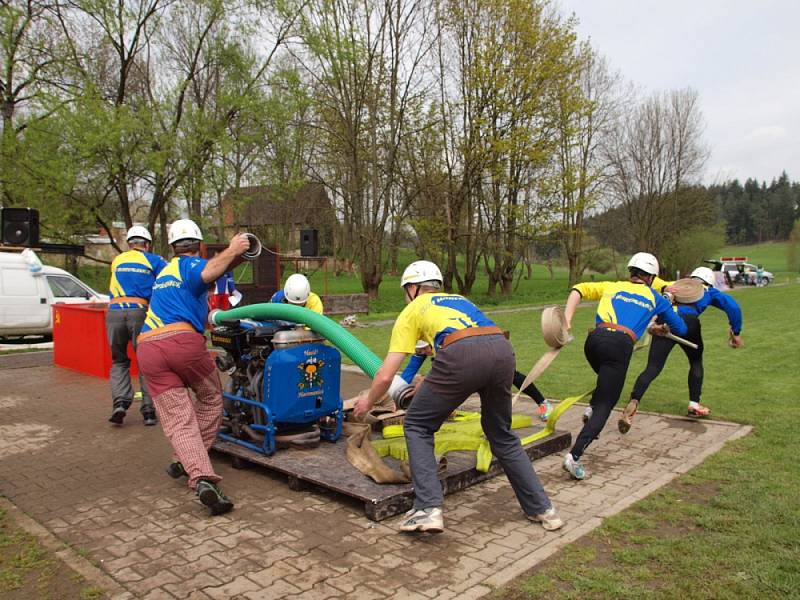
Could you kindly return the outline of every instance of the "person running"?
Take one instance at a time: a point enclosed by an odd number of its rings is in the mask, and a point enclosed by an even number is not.
[[[518,437],[511,429],[511,387],[515,365],[513,349],[501,330],[464,296],[441,292],[443,279],[438,266],[428,261],[415,261],[405,269],[401,279],[407,305],[397,318],[392,331],[388,354],[376,373],[369,391],[358,398],[354,410],[356,416],[365,415],[386,392],[406,356],[414,353],[418,339],[427,342],[436,356],[430,371],[423,380],[405,416],[404,427],[415,496],[414,505],[400,526],[401,531],[443,531],[443,494],[434,453],[434,436],[449,415],[474,392],[480,395],[482,426],[492,451],[508,477],[523,511],[531,521],[540,522],[546,530],[559,529],[563,524],[542,486]]]
[[[218,279],[249,247],[250,243],[245,233],[234,235],[227,248],[209,260],[200,258],[202,232],[192,220],[180,219],[170,225],[167,239],[176,255],[160,273],[153,287],[152,300],[140,335],[137,356],[150,388],[163,430],[172,447],[175,459],[166,471],[173,479],[188,475],[188,485],[214,516],[231,511],[235,504],[217,487],[221,478],[215,472],[207,452],[216,438],[222,418],[223,404],[221,383],[216,366],[208,351],[204,333],[208,312],[207,293],[209,284]],[[192,400],[189,389],[193,391],[196,399]]]
[[[680,345],[689,362],[688,385],[689,393],[688,415],[692,417],[706,417],[710,415],[710,408],[700,403],[704,373],[703,362],[703,343],[699,317],[710,305],[725,312],[728,318],[730,329],[730,345],[734,348],[741,347],[742,312],[737,302],[730,296],[714,288],[714,273],[709,267],[697,267],[689,277],[700,280],[703,284],[704,290],[702,298],[696,302],[689,304],[677,303],[677,312],[687,326],[686,339],[697,345],[698,349]],[[619,431],[624,434],[629,431],[641,401],[650,384],[661,372],[676,342],[667,338],[654,336],[650,346],[647,365],[644,371],[638,376],[629,401],[618,422]],[[664,290],[669,291],[669,283]]]
[[[599,301],[595,317],[596,327],[587,335],[584,351],[587,360],[597,374],[596,386],[586,413],[583,426],[571,450],[564,456],[563,467],[575,479],[580,480],[585,478],[585,469],[579,462],[588,445],[599,436],[621,394],[635,343],[644,333],[654,315],[661,316],[666,323],[650,330],[654,333],[662,335],[671,331],[681,336],[686,333],[686,325],[677,315],[668,301],[650,287],[659,271],[658,261],[652,254],[640,252],[633,255],[628,263],[629,281],[580,283],[573,286],[566,303],[565,316],[566,326],[571,329],[571,323],[577,308],[582,299]]]
[[[157,275],[168,263],[160,256],[149,252],[152,241],[151,233],[144,226],[134,225],[127,232],[126,239],[129,249],[116,257],[112,262],[109,288],[110,300],[106,318],[106,330],[112,357],[110,376],[112,399],[112,413],[108,421],[117,426],[121,425],[135,396],[131,382],[130,371],[131,362],[128,356],[128,344],[132,343],[135,353],[137,346],[137,338],[142,327],[152,293],[152,287]],[[145,426],[153,426],[157,423],[155,410],[143,376],[140,371],[139,378],[141,403],[140,410]]]
[[[324,306],[319,296],[311,291],[310,283],[304,274],[296,273],[289,276],[286,281],[283,289],[274,293],[270,300],[271,303],[289,303],[307,308],[319,314],[323,314]]]

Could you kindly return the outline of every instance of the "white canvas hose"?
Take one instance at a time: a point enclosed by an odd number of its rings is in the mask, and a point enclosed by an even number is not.
[[[541,317],[541,327],[544,340],[550,349],[535,363],[512,400],[512,406],[515,404],[523,390],[537,379],[550,365],[558,355],[563,347],[574,338],[567,327],[563,307],[559,306],[553,306],[543,309]]]

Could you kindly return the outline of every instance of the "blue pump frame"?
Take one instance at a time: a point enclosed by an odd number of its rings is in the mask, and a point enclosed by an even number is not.
[[[276,435],[277,430],[272,413],[268,405],[258,401],[246,398],[236,393],[223,392],[223,397],[230,401],[240,402],[262,411],[264,415],[264,425],[250,424],[251,428],[264,435],[264,442],[260,445],[246,441],[223,432],[218,433],[219,438],[269,456],[275,453],[277,449]],[[336,425],[333,431],[320,428],[320,438],[330,442],[335,442],[341,437],[344,417],[343,401],[339,394],[337,410],[321,417],[335,417]],[[261,324],[260,323],[241,321],[241,325],[247,328],[251,328]],[[227,414],[224,408],[222,413]]]

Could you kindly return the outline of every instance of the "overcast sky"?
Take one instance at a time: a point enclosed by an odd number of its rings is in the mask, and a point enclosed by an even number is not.
[[[711,183],[736,178],[743,182],[748,177],[770,181],[786,169],[792,180],[800,180],[800,0],[557,0],[565,14],[574,13],[579,18],[578,33],[582,39],[591,38],[593,46],[627,79],[649,91],[692,87],[698,91],[706,124],[706,140],[712,151],[706,167],[705,183]]]

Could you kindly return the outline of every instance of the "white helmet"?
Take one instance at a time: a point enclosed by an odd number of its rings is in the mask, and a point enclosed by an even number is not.
[[[310,284],[307,278],[303,274],[295,273],[288,277],[285,283],[284,289],[284,293],[287,301],[292,304],[302,305],[306,303],[310,294]]]
[[[201,241],[204,239],[199,228],[195,222],[189,219],[179,219],[172,223],[169,228],[168,237],[168,243],[171,245],[180,240],[189,239]]]
[[[693,270],[690,276],[692,278],[696,278],[700,280],[707,285],[713,287],[715,284],[715,279],[714,272],[708,267],[702,266]]]
[[[654,255],[644,252],[638,252],[632,256],[628,263],[628,268],[636,268],[650,275],[656,276],[659,272],[659,266],[658,261]]]
[[[424,260],[420,260],[411,263],[405,270],[401,278],[401,287],[414,283],[416,284],[431,281],[443,282],[443,278],[440,270],[438,266],[432,262]]]
[[[128,231],[126,237],[126,241],[129,242],[134,238],[140,238],[152,243],[152,239],[151,235],[146,227],[139,225],[133,225]]]

